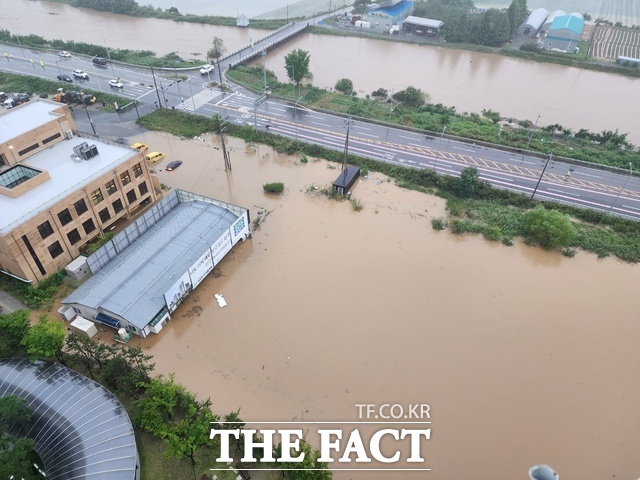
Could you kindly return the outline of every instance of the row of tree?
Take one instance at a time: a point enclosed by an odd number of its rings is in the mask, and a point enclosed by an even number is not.
[[[444,21],[443,33],[447,41],[461,43],[469,43],[490,46],[500,46],[509,41],[519,26],[526,20],[528,13],[526,0],[513,0],[507,10],[489,9],[485,11],[478,11],[471,0],[432,0],[428,2],[417,3],[414,11],[415,15]]]

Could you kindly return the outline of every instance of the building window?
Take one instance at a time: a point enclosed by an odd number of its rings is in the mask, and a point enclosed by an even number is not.
[[[112,204],[114,211],[116,214],[123,210],[123,206],[122,201],[123,200],[119,199],[112,203]]]
[[[130,203],[134,203],[137,198],[135,191],[133,189],[128,192],[127,193],[126,195],[129,202]]]
[[[142,175],[143,173],[143,171],[140,162],[133,167],[133,171],[134,175],[136,178]]]
[[[61,137],[61,133],[57,133],[53,135],[44,139],[42,142],[44,144],[50,143],[52,141],[56,139]]]
[[[40,224],[37,228],[43,240],[54,233],[53,229],[49,221],[45,221],[44,223]]]
[[[87,212],[88,208],[84,199],[81,199],[74,203],[74,205],[75,209],[78,216],[82,215],[83,213]]]
[[[100,188],[97,189],[91,193],[91,198],[94,205],[96,205],[102,201],[104,200],[104,198]]]
[[[99,212],[99,216],[101,220],[103,223],[108,221],[111,217],[107,207],[105,208]]]
[[[69,209],[65,209],[57,214],[58,218],[60,222],[63,226],[69,223],[72,219]]]
[[[52,258],[56,258],[58,256],[63,253],[63,249],[58,241],[56,241],[56,242],[49,246],[48,249],[50,253]]]
[[[117,192],[117,188],[115,182],[116,181],[110,180],[106,185],[106,190],[108,194],[108,195],[112,195],[113,193]]]
[[[32,151],[40,147],[41,146],[37,143],[19,151],[18,154],[19,156],[23,156],[23,155]]]
[[[82,224],[86,235],[90,233],[96,229],[93,219],[90,218]]]
[[[148,191],[148,186],[147,188],[146,182],[142,182],[139,186],[139,191],[141,196],[145,195]]]
[[[120,175],[121,179],[123,185],[126,185],[131,182],[130,176],[128,170],[127,170]]]
[[[81,238],[79,233],[77,229],[73,230],[67,234],[68,239],[71,245],[75,245],[80,239]]]

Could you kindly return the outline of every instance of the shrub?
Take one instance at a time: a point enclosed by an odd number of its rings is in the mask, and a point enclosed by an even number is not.
[[[358,212],[362,210],[364,206],[361,201],[354,197],[351,197],[349,201],[353,210]]]
[[[487,240],[496,241],[500,241],[502,238],[502,229],[498,226],[490,226],[485,230],[484,235]]]
[[[351,94],[353,91],[353,83],[350,79],[346,78],[342,78],[336,82],[335,87],[336,90],[341,92],[345,94]]]
[[[435,218],[431,220],[432,229],[433,228],[435,230],[439,230],[440,231],[445,229],[446,225],[445,221],[441,218]]]
[[[280,182],[274,182],[272,183],[268,183],[263,185],[263,190],[268,193],[282,193],[284,190],[284,183]]]
[[[531,239],[538,242],[544,248],[549,248],[568,247],[577,234],[577,231],[568,216],[555,210],[548,210],[540,205],[524,214],[523,225],[525,233]]]

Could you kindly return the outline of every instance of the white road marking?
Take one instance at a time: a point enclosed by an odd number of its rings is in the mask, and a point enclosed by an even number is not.
[[[593,175],[581,172],[574,172],[574,174],[579,175],[595,178],[599,178],[598,179],[602,178],[601,176]]]
[[[566,192],[564,191],[551,188],[547,188],[547,191],[551,191],[555,192],[560,193],[566,196],[571,196],[580,197],[580,195],[572,192]]]
[[[460,147],[453,146],[454,149],[456,149],[470,152],[474,153],[477,151],[473,150]]]
[[[419,138],[407,136],[401,135],[397,135],[401,138],[403,138],[411,140],[418,140]]]

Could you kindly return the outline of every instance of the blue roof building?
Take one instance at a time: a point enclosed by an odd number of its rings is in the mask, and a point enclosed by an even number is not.
[[[400,22],[413,13],[414,2],[407,0],[400,0],[390,5],[375,8],[369,11],[368,14],[370,16],[383,18],[386,22],[394,24]]]
[[[577,45],[584,27],[584,21],[580,15],[573,14],[555,17],[547,32],[544,45],[547,50],[563,51],[569,53],[576,53],[577,49]]]

